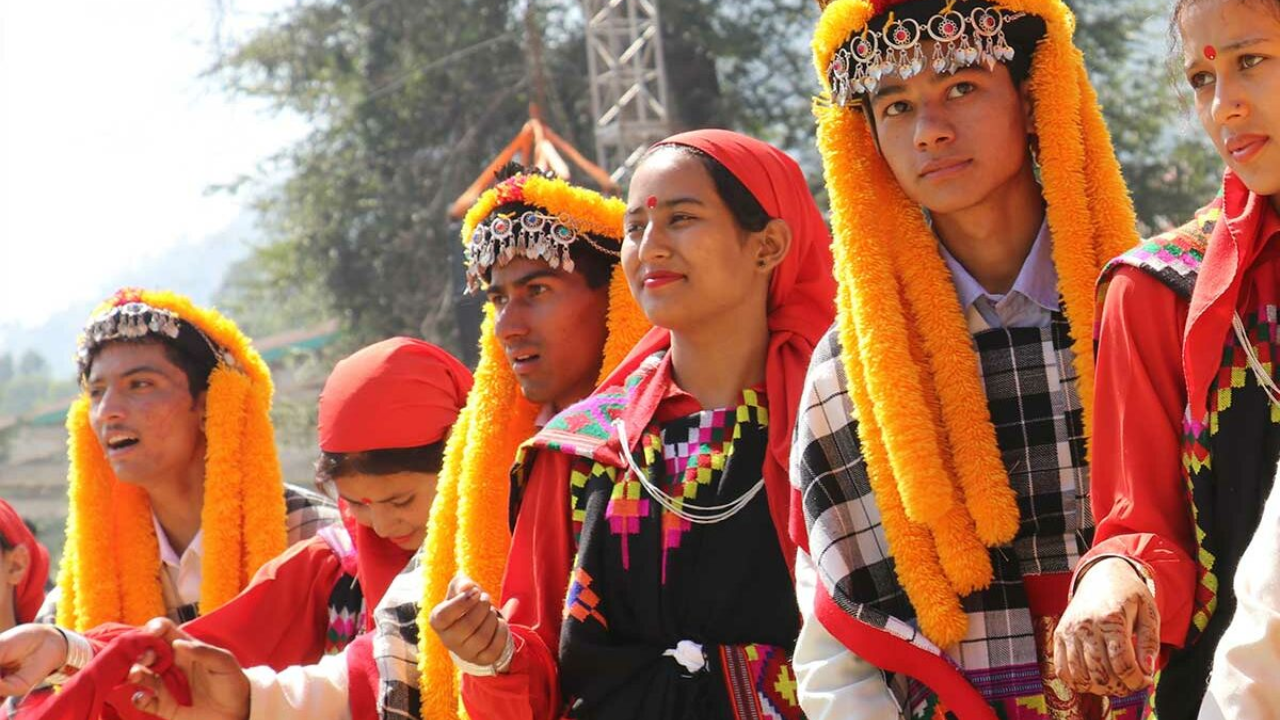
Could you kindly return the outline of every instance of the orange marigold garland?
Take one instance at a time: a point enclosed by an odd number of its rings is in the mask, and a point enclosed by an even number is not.
[[[94,316],[131,301],[173,313],[201,331],[211,342],[228,353],[235,367],[221,364],[211,373],[206,401],[206,437],[205,494],[202,515],[203,555],[201,608],[207,613],[238,593],[261,564],[285,549],[283,486],[268,414],[272,389],[269,368],[231,320],[169,291],[123,290],[94,310]],[[160,560],[149,500],[141,489],[118,482],[89,423],[89,398],[83,394],[68,412],[69,502],[66,549],[59,574],[60,599],[57,614],[59,624],[82,630],[110,621],[137,625],[165,612],[159,577]]]
[[[817,102],[818,138],[830,195],[837,274],[842,286],[839,321],[844,361],[868,467],[899,578],[918,615],[925,635],[944,648],[966,632],[958,598],[990,582],[990,558],[986,549],[1012,540],[1020,524],[1015,496],[1000,457],[973,346],[948,273],[919,209],[902,191],[878,151],[862,113],[827,101]],[[1064,309],[1073,328],[1076,369],[1087,434],[1092,425],[1092,341],[1094,286],[1102,262],[1137,243],[1135,215],[1079,52],[1071,42],[1075,18],[1060,0],[1004,0],[994,3],[1010,11],[1036,14],[1046,22],[1046,36],[1037,47],[1030,80],[1047,212]],[[833,0],[825,8],[813,41],[815,67],[830,99],[828,68],[837,50],[874,20],[878,4],[865,0]]]
[[[242,489],[244,528],[254,528],[244,539],[244,560],[240,567],[245,574],[241,582],[242,587],[251,580],[257,569],[280,553],[278,549],[288,547],[288,530],[284,523],[277,520],[287,515],[285,499],[281,489],[282,478],[274,442],[269,445],[254,441],[255,438],[274,438],[274,431],[270,416],[272,404],[272,390],[270,386],[254,385],[250,390],[243,429],[244,437],[241,447]],[[220,602],[228,600],[233,596],[229,596]]]
[[[474,422],[475,406],[468,405],[458,416],[446,445],[442,471],[438,476],[437,493],[432,505],[424,547],[425,558],[430,559],[425,568],[423,608],[435,606],[427,604],[429,599],[446,597],[449,582],[457,571],[456,538],[458,531],[459,476],[466,458],[469,432]],[[428,627],[420,627],[419,665],[422,707],[453,708],[457,696],[456,675],[444,645],[427,639]]]
[[[889,231],[877,219],[896,205],[874,195],[886,172],[867,160],[876,154],[862,119],[833,107],[820,114],[818,142],[826,160],[826,175],[831,195],[835,261],[839,279],[851,285],[852,301],[845,315],[862,329],[854,339],[867,371],[868,407],[858,409],[863,416],[878,412],[877,423],[887,437],[887,459],[895,477],[900,478],[899,489],[907,516],[918,522],[933,522],[950,508],[953,498],[950,485],[936,480],[946,477],[937,429],[929,416],[922,378],[924,370],[911,357],[906,316],[899,296],[901,282],[893,270],[893,263],[883,238],[896,236],[890,232],[850,232],[852,222],[860,221],[877,231]],[[837,196],[835,189],[847,184],[873,188],[872,192]],[[848,258],[859,257],[855,266]],[[883,412],[892,406],[897,412]]]
[[[872,403],[865,381],[866,377],[860,352],[846,352],[845,364],[848,380],[848,389],[855,408],[869,480],[875,494],[887,540],[895,561],[895,572],[917,611],[922,633],[943,647],[960,641],[967,631],[967,618],[956,593],[948,583],[936,552],[933,538],[925,525],[910,521],[907,517],[888,461],[882,433],[874,414],[866,411]],[[857,348],[859,335],[857,316],[851,311],[854,301],[848,284],[842,283],[838,297],[839,335],[843,348]]]
[[[210,567],[202,568],[201,600],[207,599],[213,607],[234,596],[242,585],[239,573],[243,558],[241,550],[246,534],[239,521],[245,509],[242,499],[242,478],[238,473],[213,482],[205,481],[202,528],[220,528],[219,532],[207,534],[204,540],[205,564],[214,558],[227,566],[218,567],[216,572],[209,572]],[[209,465],[229,467],[238,461],[242,451],[241,444],[246,416],[243,409],[250,393],[249,380],[243,375],[224,366],[215,369],[211,375],[206,401],[205,433],[208,442],[207,457]]]
[[[433,708],[442,719],[461,717],[458,674],[448,653],[428,625],[429,612],[446,596],[449,582],[460,571],[491,592],[498,590],[504,573],[510,538],[507,515],[510,470],[519,445],[533,435],[538,408],[523,397],[494,330],[495,315],[489,307],[482,327],[480,360],[475,371],[475,383],[449,441],[428,528],[424,561],[424,592],[419,619],[419,664],[422,706]],[[482,195],[464,218],[462,240],[468,243],[476,227],[499,206],[515,202],[529,204],[557,216],[569,218],[578,232],[589,232],[620,244],[625,203],[557,179],[533,175],[510,178]],[[605,377],[651,327],[632,298],[620,266],[615,266],[609,289],[608,331],[600,377]]]

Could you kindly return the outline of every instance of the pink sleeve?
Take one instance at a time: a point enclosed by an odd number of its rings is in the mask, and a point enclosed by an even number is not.
[[[544,452],[536,456],[514,530],[502,589],[503,603],[515,597],[518,604],[510,619],[516,643],[516,653],[507,673],[492,677],[462,676],[461,695],[468,714],[474,718],[502,718],[506,720],[554,720],[562,715],[557,666],[560,625],[574,557],[574,545],[569,515],[568,478],[571,458],[565,454]]]
[[[1140,270],[1128,267],[1117,270],[1108,288],[1101,316],[1097,350],[1097,375],[1091,473],[1091,503],[1097,526],[1094,545],[1080,565],[1104,555],[1121,555],[1141,563],[1154,578],[1163,644],[1179,647],[1184,643],[1190,621],[1196,574],[1194,536],[1181,458],[1182,422],[1186,400],[1181,368],[1181,337],[1187,315],[1187,304],[1154,278]]]

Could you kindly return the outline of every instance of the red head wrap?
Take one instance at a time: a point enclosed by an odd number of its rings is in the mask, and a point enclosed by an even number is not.
[[[788,532],[790,488],[788,470],[791,441],[806,372],[814,347],[835,320],[837,283],[834,278],[830,234],[798,164],[787,154],[769,144],[735,132],[711,129],[682,133],[663,140],[657,145],[682,145],[694,148],[717,160],[748,189],[770,217],[786,221],[792,232],[792,245],[784,261],[773,270],[769,291],[767,317],[770,338],[766,361],[766,391],[769,401],[769,451],[763,468],[769,505],[787,565],[794,563],[796,546]],[[649,355],[671,344],[668,330],[654,328],[603,385],[619,381]]]
[[[469,370],[447,352],[425,341],[400,336],[366,347],[338,363],[326,382],[320,397],[318,431],[322,451],[346,453],[417,447],[442,441],[458,417],[474,381]],[[369,607],[376,606],[394,578],[408,562],[414,553],[378,536],[372,529],[358,524],[342,504],[344,520],[356,547],[357,576]],[[367,629],[372,628],[373,612],[366,614]]]
[[[30,561],[25,577],[15,588],[15,618],[18,623],[27,623],[33,621],[45,597],[45,586],[49,570],[49,557],[46,548],[38,542],[16,511],[5,500],[0,500],[0,532],[8,545],[14,547],[25,546],[30,556]]]
[[[425,341],[403,337],[397,337],[368,346],[338,363],[326,382],[319,401],[318,435],[321,451],[347,453],[381,449],[412,448],[441,441],[455,422],[473,382],[471,372],[447,352]]]

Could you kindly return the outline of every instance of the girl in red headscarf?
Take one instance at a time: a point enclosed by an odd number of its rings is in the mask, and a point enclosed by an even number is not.
[[[48,577],[49,559],[47,550],[39,543],[18,513],[6,502],[0,498],[0,581],[4,586],[0,593],[0,633],[19,623],[32,622],[45,597],[45,585]]]
[[[277,669],[317,662],[321,656],[339,653],[354,637],[372,629],[372,612],[395,576],[404,568],[423,541],[446,438],[474,381],[468,369],[446,351],[421,340],[397,337],[368,346],[338,363],[325,384],[319,400],[318,433],[321,452],[316,471],[317,483],[341,506],[345,527],[331,526],[263,567],[252,585],[229,604],[184,626],[184,630],[201,641],[230,650],[244,666],[267,665]]]
[[[652,147],[638,167],[630,188],[622,262],[633,294],[656,327],[591,397],[556,416],[525,449],[514,474],[522,493],[503,590],[507,613],[504,621],[474,584],[461,579],[433,616],[433,627],[471,627],[466,637],[442,637],[464,672],[463,699],[471,717],[531,718],[671,718],[800,717],[788,656],[801,624],[790,575],[796,551],[787,533],[789,489],[786,468],[801,384],[813,346],[834,319],[834,284],[827,231],[796,162],[772,146],[732,132],[711,130],[676,135]]]

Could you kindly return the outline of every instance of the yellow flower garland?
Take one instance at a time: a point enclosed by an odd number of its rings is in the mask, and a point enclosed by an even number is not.
[[[449,439],[428,526],[424,562],[424,592],[419,619],[419,666],[423,708],[431,708],[442,720],[465,716],[460,704],[458,674],[447,652],[427,623],[431,611],[446,596],[448,585],[456,573],[462,572],[492,593],[500,588],[510,543],[507,513],[510,471],[518,446],[534,434],[538,407],[524,399],[494,330],[495,315],[489,307],[481,330],[481,350],[473,389]],[[575,228],[620,242],[626,203],[555,179],[528,175],[517,192],[502,184],[484,193],[466,215],[461,235],[465,244],[476,226],[498,207],[509,202],[522,202],[571,219]],[[651,326],[631,296],[620,266],[615,266],[609,289],[608,330],[600,379],[618,364]]]
[[[129,290],[121,293],[153,307],[168,310],[200,329],[214,343],[228,351],[235,360],[235,369],[220,364],[210,375],[206,406],[206,440],[205,491],[202,518],[203,544],[201,610],[208,613],[236,595],[261,565],[284,550],[286,538],[283,487],[269,415],[273,389],[268,367],[234,323],[213,310],[197,307],[183,296],[163,291]],[[89,398],[83,394],[68,412],[69,500],[66,549],[57,580],[62,593],[57,614],[60,625],[82,630],[110,621],[137,625],[165,612],[159,576],[160,560],[149,500],[141,489],[118,482],[89,423]],[[98,306],[94,316],[115,304],[115,298]]]
[[[523,182],[517,197],[501,189],[501,185],[484,192],[465,216],[462,231],[463,243],[468,243],[475,229],[494,209],[519,197],[518,201],[539,207],[554,215],[571,218],[575,230],[618,239],[621,231],[621,215],[625,213],[625,202],[616,198],[605,197],[593,191],[572,185],[562,179],[533,175],[516,177]]]
[[[971,338],[947,271],[917,204],[906,197],[879,153],[865,119],[857,110],[817,103],[818,140],[831,199],[836,271],[842,290],[838,314],[845,366],[871,478],[898,576],[928,638],[943,648],[961,640],[967,628],[958,597],[988,585],[992,575],[988,549],[1012,540],[1021,519],[1000,455]],[[1079,51],[1073,46],[1074,17],[1061,0],[1002,0],[994,3],[1010,11],[1035,14],[1046,22],[1046,36],[1037,47],[1030,78],[1047,213],[1064,308],[1071,325],[1086,435],[1092,427],[1093,363],[1091,341],[1095,281],[1103,262],[1137,243],[1136,218]],[[827,68],[836,51],[877,16],[870,0],[834,0],[826,5],[813,40],[815,67],[829,97]]]

